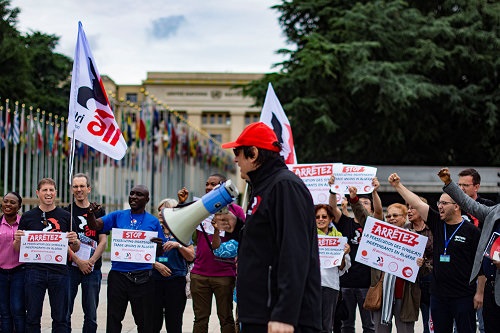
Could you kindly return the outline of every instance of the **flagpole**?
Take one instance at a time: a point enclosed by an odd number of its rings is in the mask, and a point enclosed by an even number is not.
[[[4,169],[4,191],[8,193],[8,185],[9,155],[9,143],[8,141],[10,129],[9,124],[9,111],[10,113],[9,106],[9,99],[6,99],[6,103],[5,112],[6,110],[5,124],[4,129],[5,127],[5,142]]]
[[[75,140],[74,135],[75,131],[73,130],[71,134],[71,143],[70,150],[69,167],[68,180],[70,188],[72,185],[72,179],[74,162],[75,148]],[[70,232],[72,231],[73,213],[73,198],[71,194],[70,196],[68,196],[70,204],[71,223],[70,224]]]
[[[24,181],[24,173],[25,147],[26,143],[25,140],[20,140],[21,144],[20,151],[20,165],[19,186],[19,193],[22,197],[23,195]],[[21,104],[21,109],[20,128],[19,133],[20,139],[24,134],[26,130],[25,125],[25,104]]]
[[[54,179],[60,182],[60,176],[58,172],[58,165],[60,160],[59,159],[57,155],[59,128],[58,119],[58,115],[54,115],[54,126],[53,124],[54,131],[53,139],[52,157],[53,161],[52,170],[54,177]],[[63,194],[62,189],[61,187],[58,187],[60,191],[61,194]],[[61,198],[62,202],[64,202],[64,198],[62,196]]]
[[[12,180],[12,191],[15,191],[15,183],[17,171],[17,145],[15,141],[15,138],[13,138],[13,156],[12,175],[13,173]],[[15,110],[13,116],[13,121],[12,126],[11,124],[13,136],[15,135],[14,132],[16,130],[15,125],[16,127],[16,122],[15,120],[18,113],[18,101],[16,101],[15,104]]]
[[[45,112],[46,111],[42,110],[42,114],[41,129],[42,133],[41,134],[42,142],[40,152],[41,159],[39,161],[40,165],[38,169],[39,173],[38,174],[38,179],[40,179],[44,177],[45,173],[45,150],[44,148],[46,141],[45,135],[46,131],[45,124],[46,126],[45,116]]]

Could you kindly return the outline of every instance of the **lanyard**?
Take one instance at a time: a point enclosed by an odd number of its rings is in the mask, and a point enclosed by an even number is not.
[[[455,230],[450,237],[451,238],[447,238],[446,223],[444,223],[444,234],[445,242],[444,255],[446,255],[447,248],[453,237],[460,228],[464,222],[465,220],[462,219],[462,221],[458,227]]]

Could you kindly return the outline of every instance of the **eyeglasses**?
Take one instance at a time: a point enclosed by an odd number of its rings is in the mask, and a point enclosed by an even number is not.
[[[43,222],[44,226],[48,226],[48,222],[46,218],[46,215],[44,211],[42,211],[42,224]]]
[[[455,202],[439,201],[436,202],[437,206],[441,206],[439,205],[445,206],[449,204],[456,204]]]
[[[316,219],[327,219],[328,217],[328,215],[316,215]]]
[[[240,152],[242,149],[242,147],[235,147],[237,148],[233,148],[233,152],[235,156],[238,156]]]
[[[399,216],[404,216],[404,214],[389,214],[385,215],[386,220],[387,219],[390,219],[392,217],[397,218]]]
[[[475,184],[470,184],[458,183],[458,186],[461,187],[467,188],[474,185]]]

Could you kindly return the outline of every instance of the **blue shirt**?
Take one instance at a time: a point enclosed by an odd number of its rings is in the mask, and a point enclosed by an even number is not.
[[[158,219],[154,216],[146,212],[139,214],[131,214],[131,210],[124,210],[116,211],[104,216],[101,218],[104,224],[102,231],[104,232],[109,231],[113,228],[126,229],[131,229],[147,231],[157,231],[158,237],[162,237],[163,232]],[[126,272],[140,270],[152,270],[152,264],[142,263],[135,263],[112,261],[112,270]],[[135,225],[133,222],[135,219]]]
[[[167,266],[172,272],[171,276],[167,277],[162,276],[156,269],[153,269],[153,278],[156,280],[167,280],[176,277],[185,277],[187,273],[187,262],[179,251],[178,249],[171,249],[171,250],[164,252],[162,256],[156,258],[156,262],[157,261]],[[162,238],[164,242],[169,241],[178,241],[173,237],[166,238],[163,234],[161,238]],[[192,241],[188,244],[191,245]]]

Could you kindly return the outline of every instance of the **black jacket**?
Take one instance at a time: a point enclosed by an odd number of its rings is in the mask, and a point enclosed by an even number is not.
[[[296,326],[306,326],[321,329],[321,287],[317,235],[312,197],[302,180],[289,170],[282,160],[277,159],[268,162],[254,171],[248,173],[251,181],[252,189],[245,225],[242,230],[241,241],[239,246],[238,261],[237,292],[239,321],[248,324],[266,324],[270,321],[284,322]]]

